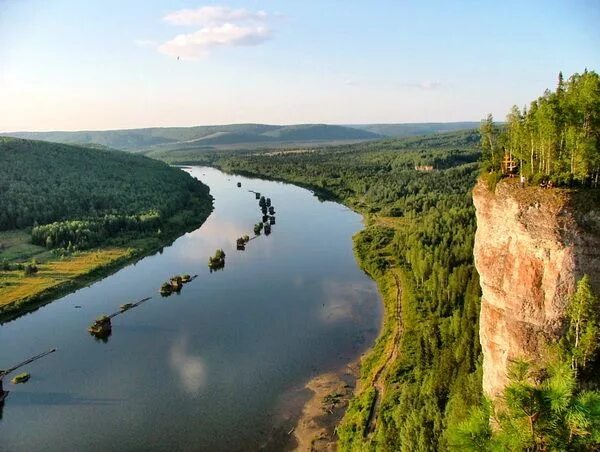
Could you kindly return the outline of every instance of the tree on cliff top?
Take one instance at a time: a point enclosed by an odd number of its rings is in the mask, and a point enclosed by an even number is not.
[[[506,127],[499,134],[490,116],[482,123],[481,129],[484,170],[500,171],[501,149],[519,162],[521,173],[533,180],[546,179],[562,185],[578,184],[596,186],[600,183],[600,77],[596,72],[587,70],[580,74],[574,74],[565,82],[561,73],[556,91],[546,90],[543,95],[531,103],[529,109],[525,108],[521,111],[517,106],[513,106],[507,117]]]

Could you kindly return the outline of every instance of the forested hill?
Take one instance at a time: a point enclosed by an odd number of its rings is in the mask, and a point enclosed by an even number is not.
[[[449,123],[379,124],[369,124],[346,126],[322,124],[275,125],[255,124],[236,124],[211,126],[148,128],[121,130],[62,132],[17,132],[2,134],[27,139],[34,139],[72,144],[85,145],[93,144],[132,152],[161,153],[161,158],[172,151],[196,150],[249,149],[340,144],[372,140],[383,138],[425,135],[478,128],[479,123],[469,122]]]
[[[160,217],[168,216],[185,207],[191,198],[204,199],[208,210],[210,201],[207,187],[181,170],[142,156],[128,154],[120,151],[98,149],[36,141],[0,137],[0,230],[19,229],[58,221],[88,218],[97,218],[108,215],[121,216],[146,214],[150,213]]]
[[[28,139],[34,139],[73,144],[94,144],[107,146],[116,149],[136,152],[141,151],[199,148],[217,149],[221,147],[236,148],[270,146],[274,146],[295,143],[374,140],[382,136],[369,131],[343,126],[319,124],[305,124],[284,126],[257,124],[233,124],[218,126],[176,127],[97,131],[55,132],[16,132],[5,135]]]

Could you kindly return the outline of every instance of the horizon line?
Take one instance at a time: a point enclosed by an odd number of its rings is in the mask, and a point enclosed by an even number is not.
[[[362,126],[385,125],[420,125],[443,124],[480,123],[484,118],[477,120],[441,121],[407,122],[391,122],[339,123],[317,122],[284,123],[278,124],[255,122],[240,122],[190,125],[176,126],[153,126],[131,127],[108,129],[83,129],[59,130],[55,129],[39,130],[7,130],[0,131],[0,134],[23,133],[66,133],[89,132],[111,132],[141,130],[156,129],[181,128],[211,127],[228,126],[257,125],[277,127],[281,127],[305,125],[322,125],[347,127]]]

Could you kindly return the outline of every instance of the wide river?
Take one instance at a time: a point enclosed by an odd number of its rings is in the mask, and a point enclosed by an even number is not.
[[[361,229],[361,217],[338,203],[321,202],[308,191],[288,184],[228,175],[212,168],[195,167],[186,170],[209,186],[215,201],[215,210],[200,228],[177,239],[171,246],[34,312],[0,326],[0,368],[5,368],[56,346],[56,352],[22,369],[32,374],[27,384],[13,385],[5,378],[4,389],[10,392],[0,412],[0,451],[214,450],[255,450],[262,446],[279,447],[273,440],[273,431],[290,428],[282,423],[287,399],[313,377],[325,371],[338,369],[364,352],[374,340],[380,324],[381,308],[375,284],[359,269],[352,252],[352,235]],[[235,239],[245,234],[253,236],[253,225],[262,219],[257,201],[251,189],[272,198],[276,219],[271,234],[251,240],[244,251],[236,251]],[[113,319],[113,333],[105,343],[91,337],[86,328],[97,316],[118,311],[119,305],[151,296],[151,300]],[[199,275],[177,295],[162,298],[157,289],[171,275],[185,273]],[[206,262],[218,247],[226,251],[225,270],[210,273]]]

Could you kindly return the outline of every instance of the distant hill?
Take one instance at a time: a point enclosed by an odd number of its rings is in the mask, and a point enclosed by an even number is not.
[[[348,144],[390,137],[404,137],[428,135],[464,130],[476,129],[480,126],[478,122],[455,122],[451,123],[426,123],[339,125],[315,124],[281,125],[251,124],[237,124],[210,126],[149,128],[118,130],[94,131],[17,132],[0,134],[20,138],[114,149],[132,152],[140,152],[149,156],[163,158],[171,152],[191,150],[198,151],[249,150],[265,148],[319,147],[340,144]]]
[[[448,132],[471,129],[479,129],[480,122],[469,122],[428,123],[409,123],[387,124],[380,124],[348,125],[350,127],[370,132],[389,137],[400,137],[426,135]]]
[[[133,152],[160,150],[165,151],[177,149],[198,148],[218,149],[222,147],[233,148],[255,147],[260,146],[272,147],[280,144],[320,142],[328,143],[336,141],[362,141],[383,138],[377,133],[350,127],[320,124],[306,124],[286,126],[255,124],[233,124],[235,125],[132,129],[126,130],[61,132],[18,132],[1,134],[8,136],[78,145],[93,144]]]

